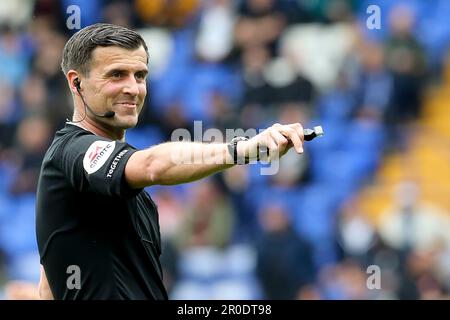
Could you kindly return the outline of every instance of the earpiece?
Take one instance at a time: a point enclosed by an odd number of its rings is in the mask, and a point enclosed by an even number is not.
[[[77,89],[78,91],[81,90],[81,84],[78,78],[75,78],[73,82],[73,84]]]

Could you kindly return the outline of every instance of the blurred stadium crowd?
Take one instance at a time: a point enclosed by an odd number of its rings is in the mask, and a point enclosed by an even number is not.
[[[97,22],[109,22],[138,30],[146,39],[150,53],[150,75],[148,79],[148,97],[137,128],[127,131],[127,141],[140,149],[171,139],[172,132],[178,128],[193,129],[194,121],[202,121],[203,129],[264,128],[276,122],[285,123],[300,122],[306,127],[323,125],[325,137],[305,144],[304,156],[288,153],[281,161],[277,175],[261,175],[261,165],[238,166],[204,180],[186,185],[147,188],[159,208],[166,285],[172,299],[434,299],[450,297],[450,214],[437,204],[423,207],[420,201],[420,186],[412,180],[401,181],[386,208],[391,208],[384,223],[374,224],[358,203],[360,191],[372,183],[382,160],[394,152],[403,152],[411,147],[410,138],[423,114],[423,102],[429,87],[440,86],[448,60],[450,37],[450,2],[443,0],[428,1],[284,0],[145,0],[123,1],[93,0],[13,0],[0,3],[0,298],[23,298],[18,280],[35,283],[39,280],[39,261],[35,238],[34,209],[36,185],[42,157],[54,134],[72,114],[72,101],[60,64],[63,45],[74,31],[67,28],[68,6],[79,5],[82,27]],[[381,29],[369,29],[367,9],[373,3],[381,9]],[[380,266],[381,288],[370,290],[367,286],[369,265]]]

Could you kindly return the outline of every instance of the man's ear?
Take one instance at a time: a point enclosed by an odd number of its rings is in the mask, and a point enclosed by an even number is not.
[[[81,81],[79,73],[76,71],[71,69],[67,72],[66,76],[68,83],[70,89],[73,94],[78,94],[77,85],[77,83],[81,84]]]

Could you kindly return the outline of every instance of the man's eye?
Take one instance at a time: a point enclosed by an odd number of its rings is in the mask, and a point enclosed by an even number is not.
[[[137,73],[136,76],[137,79],[145,79],[145,75],[142,73]]]
[[[122,73],[120,72],[114,72],[110,75],[114,78],[120,78],[122,75]]]

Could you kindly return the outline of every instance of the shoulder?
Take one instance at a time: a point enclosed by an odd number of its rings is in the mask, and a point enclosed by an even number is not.
[[[52,146],[64,145],[66,143],[71,140],[80,138],[84,136],[94,136],[94,134],[82,128],[72,124],[68,123],[67,122],[65,127],[56,132],[55,137],[53,141]]]
[[[87,146],[97,140],[104,140],[103,138],[97,137],[92,133],[77,126],[67,123],[65,127],[56,132],[53,140],[45,156],[44,160],[50,161],[55,158],[59,159],[66,154],[73,154],[75,152],[81,151],[83,148],[87,149],[86,145]]]
[[[71,152],[76,151],[82,151],[86,152],[91,145],[95,143],[102,144],[114,142],[109,139],[99,136],[98,136],[93,133],[75,125],[68,123],[64,128],[56,133],[54,142],[53,144],[57,147],[61,147],[61,150],[65,150]]]

